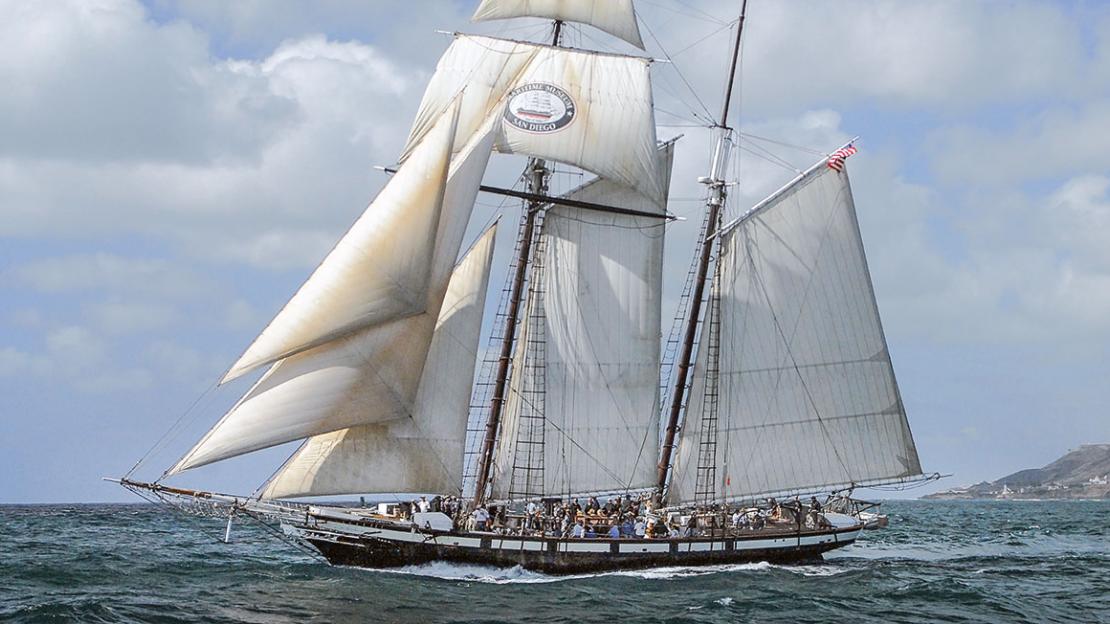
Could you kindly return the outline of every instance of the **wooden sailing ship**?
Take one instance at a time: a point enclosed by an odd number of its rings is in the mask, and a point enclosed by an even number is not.
[[[726,208],[730,156],[738,136],[727,121],[743,26],[742,8],[708,177],[706,210],[673,340],[661,339],[663,254],[673,142],[657,142],[649,58],[562,47],[563,23],[588,24],[643,49],[631,0],[482,0],[475,20],[537,17],[554,20],[551,45],[457,33],[432,76],[398,166],[384,189],[308,280],[226,374],[225,382],[268,366],[260,380],[186,455],[155,482],[120,481],[143,496],[210,506],[230,515],[239,512],[279,522],[287,536],[313,546],[334,563],[374,567],[449,561],[514,566],[559,573],[670,565],[806,560],[855,541],[864,527],[855,515],[797,509],[794,519],[757,528],[729,526],[725,517],[761,515],[754,502],[773,495],[834,491],[919,478],[921,469],[893,372],[873,293],[844,161],[847,151],[822,160],[743,214]],[[688,527],[682,536],[572,537],[553,527],[525,529],[522,505],[613,495],[651,498],[640,517]],[[509,280],[495,318],[491,352],[475,375],[497,225],[488,228],[459,259],[478,192],[501,193],[524,201]],[[304,443],[252,498],[172,488],[161,480],[189,469],[298,439]],[[303,497],[376,494],[458,496],[467,503],[454,518],[438,511],[410,513],[290,502]],[[483,186],[483,175],[492,152],[528,156],[524,191]],[[576,167],[598,176],[565,194],[549,194],[552,161]],[[467,525],[470,511],[498,507],[508,520],[486,531]]]

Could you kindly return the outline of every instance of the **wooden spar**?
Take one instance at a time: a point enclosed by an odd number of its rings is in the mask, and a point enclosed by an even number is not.
[[[667,213],[656,213],[572,199],[564,197],[556,197],[534,192],[520,191],[485,185],[480,185],[478,189],[482,192],[528,200],[535,204],[552,204],[578,208],[582,209],[630,216],[656,218],[670,221],[675,220],[677,216]],[[381,167],[379,169],[390,174],[396,173],[398,169]]]
[[[535,203],[561,205],[589,210],[632,216],[656,218],[670,221],[676,219],[674,215],[663,213],[655,213],[571,199],[560,197],[553,197],[541,194],[487,186],[483,184],[479,189],[484,192],[525,199]]]
[[[531,201],[528,206],[520,242],[516,269],[510,294],[509,307],[506,314],[504,333],[498,362],[493,394],[479,458],[474,499],[474,507],[481,505],[485,499],[501,416],[504,404],[507,384],[524,286],[528,270],[532,241],[534,237],[536,216],[543,203]],[[530,166],[529,187],[534,191],[541,190],[547,174],[546,166],[543,160],[534,159]]]
[[[680,352],[676,362],[675,381],[671,395],[672,400],[665,430],[664,439],[657,468],[657,497],[660,502],[665,501],[665,491],[669,480],[673,450],[684,403],[686,387],[692,362],[694,348],[701,312],[702,299],[713,248],[714,236],[726,196],[724,174],[724,168],[727,164],[728,136],[727,120],[739,57],[747,0],[743,0],[732,55],[729,78],[720,122],[717,126],[721,132],[714,155],[710,185],[710,196],[707,202],[708,215],[696,273],[689,314]]]
[[[732,98],[740,50],[741,38],[745,21],[747,0],[743,0],[738,21],[738,30],[732,57],[729,75],[728,85],[726,89],[720,124],[721,127],[727,127],[728,116]]]
[[[546,202],[534,198],[529,201],[520,243],[520,248],[507,313],[489,417],[486,424],[479,460],[473,504],[476,508],[485,501],[502,412],[506,400],[505,396],[524,285],[527,277],[532,243],[534,237],[536,216]],[[529,194],[542,198],[549,172],[543,159],[530,159],[528,174]],[[554,20],[553,45],[559,46],[563,24],[562,20]]]
[[[672,392],[672,399],[657,471],[657,491],[660,502],[664,502],[664,493],[669,478],[671,459],[684,399],[684,394],[692,358],[694,344],[696,337],[709,262],[712,254],[712,241],[706,239],[702,244],[692,296],[690,311],[680,353],[676,362],[677,366],[674,386]],[[723,188],[713,190],[713,197],[707,206],[709,211],[706,227],[707,236],[715,230],[723,200]],[[719,194],[720,201],[714,201]]]

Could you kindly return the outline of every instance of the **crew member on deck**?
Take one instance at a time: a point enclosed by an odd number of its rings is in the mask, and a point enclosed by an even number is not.
[[[585,535],[585,529],[582,520],[578,520],[574,525],[571,533],[571,537],[576,538],[583,538]]]

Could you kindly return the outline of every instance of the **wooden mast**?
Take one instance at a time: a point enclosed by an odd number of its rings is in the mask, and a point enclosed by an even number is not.
[[[691,366],[701,313],[702,300],[720,214],[726,199],[725,174],[730,149],[729,136],[731,130],[727,123],[738,63],[747,2],[743,0],[732,55],[729,75],[720,122],[715,126],[719,134],[711,168],[711,174],[707,182],[710,188],[707,210],[706,226],[696,273],[689,314],[680,352],[676,361],[676,372],[668,418],[659,462],[657,466],[657,498],[663,502],[670,474],[671,462],[680,418],[685,400],[686,388]]]
[[[498,362],[493,395],[480,453],[473,504],[477,507],[485,502],[502,412],[506,399],[506,391],[524,287],[527,277],[537,213],[547,203],[538,198],[545,196],[545,187],[550,173],[543,159],[531,158],[526,172],[528,176],[528,194],[532,196],[527,203],[527,213],[522,231],[515,271],[505,323],[504,333]],[[563,20],[554,20],[553,45],[558,46],[560,42]]]

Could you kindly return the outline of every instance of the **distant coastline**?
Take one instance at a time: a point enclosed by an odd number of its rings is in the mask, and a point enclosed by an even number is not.
[[[1034,501],[1057,500],[1110,500],[1110,444],[1084,444],[1044,467],[1022,470],[993,481],[955,488],[921,497],[932,500],[1015,500]]]

